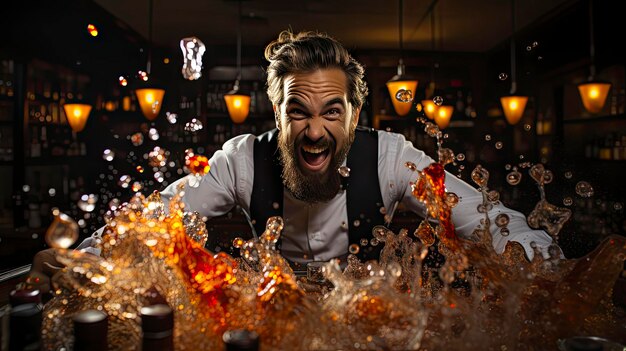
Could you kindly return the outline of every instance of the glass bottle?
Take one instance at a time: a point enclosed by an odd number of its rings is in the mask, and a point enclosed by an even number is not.
[[[108,332],[108,318],[107,314],[101,311],[90,309],[79,312],[73,316],[74,328],[74,351],[106,351],[108,348],[107,336]]]
[[[173,343],[173,331],[174,321],[172,308],[165,304],[156,304],[147,306],[141,308],[142,340],[142,350],[147,351],[170,351],[174,350]]]
[[[256,332],[242,329],[233,330],[227,331],[223,334],[223,339],[225,346],[225,351],[255,351],[259,350],[259,337]]]
[[[42,319],[42,306],[37,303],[24,303],[11,308],[9,326],[10,330],[9,341],[9,351],[33,351],[41,349],[41,338],[40,338]]]

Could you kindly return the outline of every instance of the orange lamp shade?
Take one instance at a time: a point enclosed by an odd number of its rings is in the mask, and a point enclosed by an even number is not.
[[[147,88],[137,89],[136,93],[141,110],[145,117],[149,120],[154,120],[158,115],[160,111],[162,104],[165,90],[161,89]]]
[[[425,114],[430,120],[434,119],[436,114],[439,107],[439,106],[436,105],[432,99],[421,100],[422,107]]]
[[[606,101],[611,84],[603,82],[596,82],[592,81],[578,85],[578,89],[584,106],[587,111],[591,113],[595,114],[601,111]]]
[[[504,96],[500,98],[502,107],[506,118],[509,124],[513,125],[519,122],[522,117],[528,100],[528,96]]]
[[[403,102],[396,99],[396,95],[398,91],[402,89],[411,91],[413,97],[415,94],[418,83],[418,80],[403,80],[393,81],[393,80],[386,83],[394,108],[395,112],[400,116],[404,116],[408,114],[411,108],[412,104],[411,102]]]
[[[63,106],[66,117],[69,124],[73,131],[78,132],[82,131],[85,126],[90,112],[93,107],[87,104],[65,104]]]
[[[434,119],[436,124],[437,124],[440,129],[444,129],[448,127],[452,115],[454,110],[453,106],[446,105],[442,105],[437,108],[434,115]]]
[[[243,123],[246,119],[249,113],[250,101],[250,96],[241,94],[225,94],[224,97],[227,107],[229,115],[232,121],[237,124]]]

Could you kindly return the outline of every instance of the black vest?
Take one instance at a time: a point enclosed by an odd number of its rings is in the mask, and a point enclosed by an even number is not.
[[[378,133],[373,129],[361,127],[357,127],[354,140],[347,157],[347,166],[350,170],[350,176],[342,179],[346,194],[349,234],[349,245],[355,244],[359,246],[359,251],[357,255],[361,260],[378,259],[382,244],[375,246],[360,246],[361,239],[372,240],[372,227],[384,224],[384,215],[380,210],[384,206],[380,189],[378,173]],[[281,176],[282,172],[277,145],[278,133],[277,128],[257,136],[254,146],[254,179],[250,207],[250,219],[258,236],[265,230],[266,221],[270,216],[283,216],[283,184]]]

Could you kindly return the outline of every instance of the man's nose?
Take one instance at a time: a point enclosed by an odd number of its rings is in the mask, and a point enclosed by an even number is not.
[[[314,116],[308,119],[308,124],[305,135],[307,138],[314,142],[316,142],[321,138],[325,136],[324,119],[318,116]]]

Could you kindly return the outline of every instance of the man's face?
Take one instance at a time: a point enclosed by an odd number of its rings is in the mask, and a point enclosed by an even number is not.
[[[339,69],[322,69],[307,73],[296,73],[287,75],[284,80],[283,92],[284,96],[283,103],[275,108],[277,115],[277,126],[280,130],[279,141],[279,148],[283,165],[283,182],[290,192],[298,199],[310,202],[328,201],[334,197],[339,189],[340,179],[337,170],[344,160],[354,138],[354,131],[357,124],[359,109],[354,109],[348,101],[347,80],[345,73]]]

